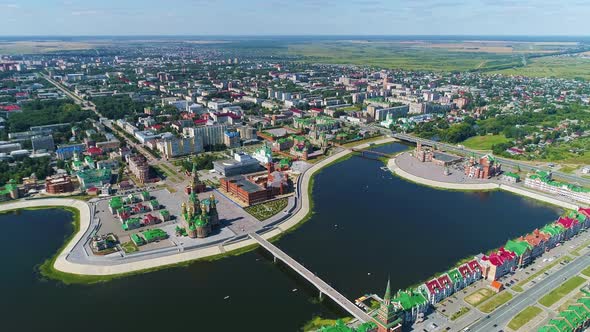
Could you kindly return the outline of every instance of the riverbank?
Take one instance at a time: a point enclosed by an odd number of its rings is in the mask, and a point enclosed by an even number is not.
[[[50,261],[43,264],[42,271],[44,276],[70,283],[91,283],[110,280],[135,274],[149,272],[166,268],[184,265],[197,260],[212,260],[243,253],[252,250],[257,247],[257,243],[247,237],[233,243],[223,244],[174,254],[166,256],[119,264],[107,265],[98,265],[75,263],[68,260],[68,256],[76,245],[82,245],[81,241],[89,230],[94,207],[81,200],[70,199],[50,198],[51,199],[23,200],[0,205],[0,212],[32,208],[54,208],[69,207],[79,211],[78,224],[72,236],[66,242],[61,250]],[[313,211],[313,202],[311,193],[313,184],[313,177],[322,169],[343,160],[351,154],[352,150],[343,150],[315,164],[302,175],[299,188],[297,188],[301,206],[295,214],[270,230],[260,235],[265,239],[274,240],[307,220]],[[378,144],[396,142],[394,138],[387,138],[369,143],[362,143],[354,148],[362,149],[369,147],[371,143]]]
[[[387,167],[391,172],[400,177],[411,182],[439,189],[462,191],[475,191],[498,190],[504,190],[518,195],[523,196],[563,208],[571,210],[577,210],[579,206],[571,203],[556,199],[547,195],[520,188],[507,184],[491,182],[479,183],[460,183],[444,182],[426,178],[415,175],[403,169],[396,164],[396,158],[391,158],[387,163]]]

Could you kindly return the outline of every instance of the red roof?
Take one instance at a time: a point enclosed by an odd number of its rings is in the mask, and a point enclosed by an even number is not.
[[[432,294],[436,293],[440,291],[441,287],[437,279],[433,279],[433,280],[426,282],[425,284],[431,294]]]
[[[472,271],[477,271],[477,270],[481,271],[481,267],[478,263],[477,261],[473,260],[467,263],[469,267]]]
[[[153,124],[155,125],[151,125],[150,128],[157,130],[161,130],[159,129],[163,128],[163,125],[159,124]]]
[[[100,148],[95,147],[91,147],[86,150],[87,155],[88,154],[93,155],[102,155],[103,153],[102,149]]]
[[[21,109],[20,106],[16,105],[8,105],[4,106],[0,106],[0,109],[7,111],[16,111]]]
[[[194,120],[194,123],[197,125],[202,125],[206,124],[208,120],[206,119],[196,119],[198,120]]]
[[[310,111],[315,112],[321,112],[319,113],[323,112],[323,109],[319,108],[311,108]]]
[[[516,256],[515,254],[509,251],[507,251],[502,247],[496,252],[494,252],[488,256],[484,256],[483,259],[485,260],[489,260],[489,262],[495,266],[499,266],[503,265],[506,261],[513,260]]]
[[[440,277],[439,276],[438,281],[442,288],[443,287],[444,287],[452,285],[452,282],[448,276],[449,275],[444,275]]]
[[[566,217],[560,217],[557,223],[565,227],[563,228],[569,229],[576,225],[579,222],[575,219],[574,219]]]
[[[471,274],[471,270],[469,269],[467,265],[463,265],[458,268],[458,269],[460,273],[461,273],[463,277],[467,277]]]
[[[578,212],[583,214],[588,218],[590,218],[590,208],[584,208],[580,207],[578,210]]]

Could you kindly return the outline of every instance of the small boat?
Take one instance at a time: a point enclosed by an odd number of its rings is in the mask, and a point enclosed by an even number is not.
[[[291,290],[293,291],[291,292],[295,292],[299,289],[295,288]]]
[[[224,299],[225,300],[229,299],[231,297],[229,296],[225,296]]]
[[[369,273],[368,271],[367,275],[371,275],[370,271]]]

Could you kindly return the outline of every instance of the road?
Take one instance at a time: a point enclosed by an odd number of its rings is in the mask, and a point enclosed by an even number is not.
[[[124,135],[126,134],[114,127],[111,120],[106,120],[101,122],[103,124],[112,131],[115,132],[126,141],[127,145],[133,147],[143,155],[149,161],[151,165],[164,164],[168,166],[172,169],[176,169],[176,166],[173,165],[166,160],[159,158],[154,157],[153,155],[140,144],[136,143]],[[100,118],[105,118],[97,110],[95,104],[89,101],[86,101],[45,74],[41,74],[45,79],[56,87],[60,90],[70,98],[74,100],[77,104],[81,105],[83,109],[92,110]]]
[[[367,322],[372,321],[372,318],[364,311],[349,300],[336,290],[299,263],[284,252],[266,240],[256,233],[250,233],[249,236],[275,257],[283,262],[320,290],[320,292],[326,295],[336,302],[340,306],[356,318],[363,322]]]
[[[590,265],[590,255],[584,255],[574,260],[559,270],[551,274],[523,292],[517,294],[516,297],[489,315],[489,318],[484,318],[470,327],[470,331],[480,331],[484,332],[501,330],[515,315],[529,306],[536,304],[541,297],[560,285],[567,279],[579,274],[584,269]]]

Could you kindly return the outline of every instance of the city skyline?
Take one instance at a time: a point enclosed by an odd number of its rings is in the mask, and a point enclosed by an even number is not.
[[[163,3],[150,0],[141,2],[136,0],[121,2],[109,0],[97,3],[69,0],[51,1],[29,0],[16,2],[8,0],[0,3],[0,9],[7,19],[0,21],[0,35],[11,36],[70,35],[74,36],[131,35],[343,35],[532,35],[536,36],[555,35],[580,36],[590,34],[584,20],[590,13],[590,2],[585,0],[568,1],[567,5],[545,0],[538,1],[442,0],[412,1],[356,0],[345,3],[332,0],[306,0],[295,2],[283,0],[254,0],[250,1],[224,0],[217,1],[205,0],[194,1],[180,0]]]

